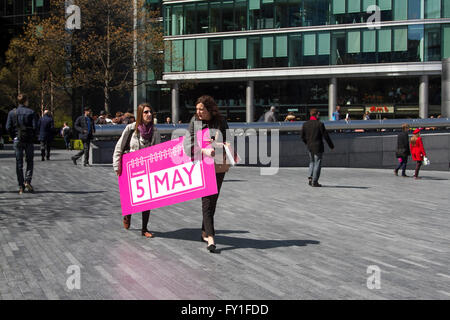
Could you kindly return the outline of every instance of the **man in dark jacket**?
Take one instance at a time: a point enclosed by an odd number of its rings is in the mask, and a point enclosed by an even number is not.
[[[84,154],[84,167],[90,166],[89,162],[89,158],[90,142],[95,132],[95,126],[94,121],[91,117],[91,109],[88,107],[84,107],[84,115],[77,118],[74,124],[75,130],[79,132],[79,139],[81,139],[83,143],[83,149],[77,154],[71,158],[74,164],[77,165],[76,160],[80,158]]]
[[[34,111],[28,108],[28,97],[24,94],[18,94],[18,107],[10,111],[7,118],[6,129],[13,140],[13,146],[15,151],[16,161],[16,171],[19,187],[19,194],[22,194],[25,188],[30,192],[35,191],[31,185],[33,170],[33,165],[34,147],[33,142],[35,138],[37,130],[38,117]],[[27,167],[25,177],[23,173],[23,154],[25,150]]]
[[[48,109],[45,109],[43,117],[39,119],[38,125],[39,131],[39,137],[41,153],[41,160],[45,162],[45,158],[50,161],[50,145],[53,139],[54,127],[54,121]]]
[[[309,178],[308,176],[309,184],[313,187],[321,187],[322,185],[318,183],[320,175],[321,168],[321,164],[324,148],[323,139],[325,139],[331,149],[334,149],[334,146],[327,132],[323,123],[319,119],[319,112],[314,108],[310,110],[310,120],[305,122],[302,129],[302,139],[307,146],[309,151],[310,162],[309,167]]]
[[[396,155],[399,160],[399,164],[397,168],[394,170],[394,174],[398,177],[398,172],[401,167],[402,170],[402,177],[407,177],[406,172],[406,168],[409,154],[411,156],[409,138],[408,132],[409,130],[409,125],[405,123],[403,124],[402,125],[402,132],[398,134],[397,144],[397,148]]]

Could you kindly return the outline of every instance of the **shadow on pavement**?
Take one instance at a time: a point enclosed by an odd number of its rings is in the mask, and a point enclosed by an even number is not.
[[[218,252],[242,248],[267,249],[282,247],[301,246],[305,246],[309,244],[320,244],[320,242],[315,240],[268,240],[266,239],[262,240],[228,236],[224,236],[223,234],[238,234],[249,233],[249,231],[235,230],[217,230],[215,239],[216,241],[216,245],[219,247],[216,251],[217,254]],[[201,242],[201,229],[184,228],[178,230],[167,232],[155,232],[155,236],[159,238],[166,238]],[[227,246],[224,248],[220,248],[220,247]]]
[[[336,188],[353,189],[368,189],[371,187],[367,187],[351,186],[334,186],[322,185],[322,188]]]
[[[88,194],[103,193],[107,191],[48,191],[36,190],[32,193],[25,191],[24,194],[70,194]],[[15,191],[0,191],[0,194],[17,194],[18,192],[18,190],[13,190]]]

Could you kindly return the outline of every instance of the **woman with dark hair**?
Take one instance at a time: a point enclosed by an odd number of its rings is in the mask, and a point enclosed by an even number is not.
[[[398,176],[398,173],[399,169],[402,169],[402,177],[407,177],[406,172],[406,168],[409,154],[410,155],[411,154],[409,144],[409,136],[408,138],[409,125],[405,123],[403,124],[402,125],[402,132],[398,134],[397,143],[397,148],[396,155],[399,161],[399,165],[397,167],[394,171],[394,175]]]
[[[113,167],[118,177],[122,172],[121,162],[122,164],[122,156],[124,153],[131,152],[155,145],[160,143],[160,135],[153,123],[154,113],[151,107],[148,103],[138,105],[136,122],[127,125],[116,145],[113,156]],[[148,231],[147,226],[150,214],[150,210],[142,212],[142,226],[141,235],[151,239],[154,235]],[[125,229],[129,229],[131,221],[131,214],[123,217],[123,222]]]
[[[196,102],[196,113],[190,121],[189,125],[188,134],[184,141],[184,145],[185,153],[189,155],[194,159],[200,159],[204,156],[220,159],[220,156],[224,154],[223,145],[228,127],[227,121],[223,118],[214,99],[211,96],[205,95],[198,98]],[[214,225],[214,216],[217,202],[226,171],[228,171],[228,166],[218,164],[215,165],[216,170],[217,194],[207,196],[202,198],[202,212],[203,216],[201,240],[207,243],[207,250],[214,253],[216,248],[214,238],[215,234]],[[196,130],[202,130],[206,128],[210,129],[211,141],[211,148],[201,148],[197,143]]]
[[[423,144],[422,139],[420,136],[420,129],[417,129],[413,131],[413,135],[410,140],[412,159],[416,161],[416,165],[414,177],[416,179],[420,179],[418,175],[423,161],[426,154]]]

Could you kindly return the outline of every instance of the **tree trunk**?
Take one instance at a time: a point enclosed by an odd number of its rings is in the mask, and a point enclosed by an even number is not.
[[[21,84],[20,73],[20,69],[18,69],[17,76],[17,94],[20,94],[21,92]]]
[[[53,115],[54,109],[54,100],[53,83],[53,75],[54,74],[50,73],[50,111]]]
[[[46,80],[42,80],[41,83],[41,105],[40,103],[41,111],[41,117],[43,116],[44,110],[44,81]]]
[[[75,95],[75,88],[70,88],[70,96],[72,108],[72,127],[75,122],[76,119],[80,114],[77,109]]]

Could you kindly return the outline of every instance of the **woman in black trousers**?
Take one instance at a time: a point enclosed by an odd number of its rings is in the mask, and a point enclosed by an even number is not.
[[[215,157],[216,151],[223,155],[223,145],[226,135],[226,129],[228,129],[228,125],[219,112],[217,104],[211,96],[204,95],[197,99],[196,106],[196,113],[192,118],[189,124],[188,135],[184,141],[184,147],[186,154],[190,154],[193,159],[201,159],[201,156]],[[215,165],[216,170],[217,194],[207,196],[202,198],[202,210],[203,216],[201,240],[207,243],[207,250],[214,253],[216,248],[214,238],[215,234],[214,223],[214,216],[219,195],[223,180],[228,167],[225,165],[219,165]],[[202,148],[197,145],[197,138],[195,130],[202,130],[206,128],[210,129],[210,133],[213,138],[211,142],[214,148]],[[219,132],[221,133],[223,140],[218,142],[220,136]],[[196,121],[197,125],[193,126]]]
[[[406,172],[406,168],[409,154],[410,155],[411,154],[409,144],[409,138],[408,133],[409,129],[409,125],[405,123],[406,124],[402,124],[402,132],[398,135],[397,144],[397,148],[396,155],[399,160],[399,164],[395,170],[394,169],[394,173],[397,177],[399,169],[402,169],[402,177],[407,177]]]

